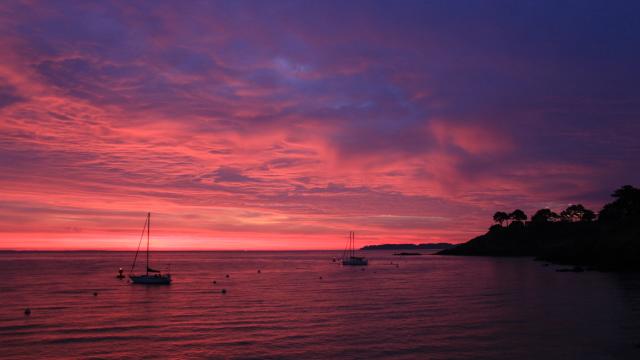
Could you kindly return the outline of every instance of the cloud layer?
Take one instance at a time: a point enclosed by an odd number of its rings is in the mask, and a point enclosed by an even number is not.
[[[635,19],[639,5],[634,2],[521,3],[485,2],[212,2],[179,4],[174,2],[97,3],[24,1],[0,4],[0,189],[0,248],[132,248],[146,212],[152,211],[158,247],[222,249],[341,248],[349,230],[355,230],[360,243],[462,241],[484,230],[494,210],[560,208],[578,201],[597,209],[617,185],[640,183],[640,141],[640,70],[640,25]]]

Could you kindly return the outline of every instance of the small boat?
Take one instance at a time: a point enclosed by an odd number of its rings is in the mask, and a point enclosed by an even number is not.
[[[150,213],[148,213],[136,253],[129,276],[132,283],[137,284],[160,285],[169,285],[172,281],[170,273],[163,274],[160,270],[156,270],[150,267],[149,261],[150,229]],[[147,237],[146,262],[146,270],[145,274],[137,275],[133,274],[140,248],[141,243],[145,233],[146,229]]]
[[[368,260],[363,257],[354,256],[356,255],[355,244],[355,233],[350,231],[349,236],[349,240],[345,248],[343,255],[342,261],[342,265],[353,266],[364,266],[368,265]]]

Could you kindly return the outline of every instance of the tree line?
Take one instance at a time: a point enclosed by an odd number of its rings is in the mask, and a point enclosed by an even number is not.
[[[616,190],[612,195],[614,201],[606,204],[598,214],[591,210],[586,208],[581,204],[570,205],[559,214],[547,208],[538,210],[531,218],[530,223],[537,224],[559,222],[589,222],[598,221],[605,224],[610,223],[620,223],[626,225],[631,222],[635,223],[640,220],[640,189],[630,185],[626,185]],[[502,211],[498,211],[493,215],[493,219],[497,226],[501,227],[506,226],[517,226],[524,225],[528,218],[524,211],[517,209],[509,213]]]
[[[581,204],[576,204],[568,207],[559,214],[547,208],[538,210],[531,218],[531,222],[536,223],[542,223],[562,221],[567,222],[588,222],[596,220],[597,216],[595,212],[586,208]],[[493,217],[494,222],[499,226],[514,226],[523,224],[529,219],[525,212],[520,209],[516,209],[510,213],[499,211],[494,214]]]
[[[493,219],[496,224],[492,225],[487,233],[439,253],[445,255],[521,256],[533,256],[540,260],[584,266],[605,270],[640,270],[640,189],[626,184],[612,193],[613,200],[602,207],[598,214],[580,204],[572,205],[558,213],[548,209],[540,209],[529,219],[522,209],[517,209],[509,213],[502,211],[495,212]]]

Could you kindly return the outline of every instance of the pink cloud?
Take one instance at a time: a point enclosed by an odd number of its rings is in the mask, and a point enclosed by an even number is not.
[[[489,155],[499,156],[503,153],[512,150],[514,146],[509,136],[498,129],[485,127],[477,124],[459,124],[449,121],[435,120],[428,123],[428,130],[434,137],[440,146],[454,146],[459,148],[469,154],[474,156]]]
[[[355,11],[345,22],[343,12],[318,4],[313,17],[290,16],[302,10],[294,6],[263,17],[261,6],[214,11],[205,4],[177,8],[161,3],[149,10],[142,5],[95,3],[56,8],[42,2],[37,6],[4,6],[9,17],[3,17],[0,60],[0,234],[0,248],[133,248],[141,217],[149,210],[157,217],[158,248],[243,248],[341,248],[344,234],[355,229],[363,244],[389,242],[463,241],[485,229],[494,210],[521,207],[533,209],[584,197],[595,207],[609,189],[608,171],[626,175],[623,164],[584,154],[607,153],[620,140],[619,158],[635,145],[633,121],[622,121],[628,134],[608,133],[584,122],[565,124],[553,118],[564,106],[544,104],[560,100],[535,93],[536,79],[527,78],[527,58],[507,58],[498,50],[478,59],[467,36],[441,29],[425,31],[425,21],[412,11]],[[474,24],[474,40],[493,31],[495,24]],[[589,110],[608,110],[609,102]],[[451,42],[460,45],[459,53],[450,49]],[[560,138],[549,140],[551,127]],[[337,19],[333,27],[326,27],[328,19]],[[529,79],[533,87],[521,90]]]

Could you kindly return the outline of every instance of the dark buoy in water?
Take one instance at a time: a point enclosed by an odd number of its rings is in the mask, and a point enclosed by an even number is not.
[[[211,283],[216,284],[217,284],[217,280],[216,282],[215,280]]]
[[[230,277],[229,274],[226,274],[226,278],[229,278]]]
[[[319,279],[322,280],[323,278],[324,277],[320,276]]]
[[[121,268],[119,268],[118,273],[118,275],[116,277],[120,279],[123,279],[125,277],[123,273],[123,269]]]
[[[261,270],[257,270],[257,273],[260,274],[261,272]]]
[[[31,310],[30,308],[26,308],[24,311],[24,313],[26,316],[30,316],[31,314]]]
[[[98,296],[98,292],[94,292],[93,295],[94,297]]]
[[[226,292],[226,289],[222,289],[221,292],[222,294],[226,294],[227,290]]]

